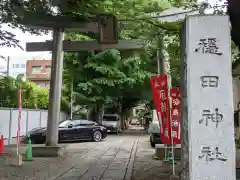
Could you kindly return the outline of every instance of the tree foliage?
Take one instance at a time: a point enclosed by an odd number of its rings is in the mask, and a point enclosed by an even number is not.
[[[196,0],[167,0],[163,1],[149,0],[124,0],[120,1],[116,0],[86,0],[88,1],[78,0],[63,1],[62,0],[63,4],[57,12],[55,7],[54,9],[51,4],[51,0],[2,0],[0,3],[0,46],[10,46],[19,47],[19,41],[14,34],[10,32],[5,30],[2,25],[7,23],[9,27],[16,28],[20,28],[24,32],[28,32],[40,35],[41,32],[47,32],[31,27],[22,25],[21,21],[23,17],[30,17],[40,19],[45,15],[65,15],[69,17],[77,17],[81,19],[89,20],[93,20],[93,18],[96,18],[96,14],[106,12],[115,14],[119,19],[126,20],[126,19],[131,20],[141,19],[144,17],[149,17],[149,13],[160,12],[172,6],[177,7],[183,6],[187,7],[195,5]]]
[[[3,107],[18,108],[18,91],[21,86],[22,92],[22,106],[23,108],[34,109],[48,109],[48,89],[46,88],[41,88],[37,87],[34,83],[27,81],[23,81],[12,78],[13,77],[0,77],[0,107]],[[68,110],[65,108],[69,105],[64,101],[64,97],[63,95],[62,102],[62,110]]]
[[[149,84],[150,77],[156,73],[156,48],[161,48],[161,42],[168,44],[167,49],[170,55],[170,59],[172,68],[173,84],[177,85],[179,81],[179,31],[180,23],[176,22],[171,23],[167,22],[163,22],[151,17],[155,14],[172,7],[187,7],[194,6],[196,1],[192,0],[167,0],[163,1],[151,0],[91,0],[87,1],[77,0],[66,1],[67,5],[61,6],[57,14],[64,16],[81,20],[90,21],[97,18],[97,13],[112,13],[117,16],[119,23],[119,39],[141,39],[145,41],[145,48],[141,51],[119,51],[114,49],[101,52],[96,51],[69,53],[64,53],[63,92],[63,98],[64,104],[68,104],[70,95],[71,84],[73,83],[75,105],[81,105],[86,106],[90,109],[99,111],[103,105],[113,108],[120,113],[125,114],[133,107],[142,102],[147,102],[151,101],[151,90]],[[49,14],[53,15],[54,13],[50,5],[48,0],[15,0],[13,1],[1,1],[0,5],[3,10],[2,16],[0,24],[7,23],[12,27],[19,27],[24,31],[28,31],[36,34],[41,31],[20,25],[19,23],[22,17],[31,15],[37,18]],[[96,39],[98,35],[89,32],[85,33],[71,33],[67,32],[65,38],[71,40],[81,40]],[[9,34],[7,38],[7,32],[0,31],[0,36],[2,41],[2,45],[17,46],[18,42],[13,35]],[[46,99],[37,102],[38,106],[45,108],[44,103]],[[42,90],[37,97],[46,97],[46,92]]]
[[[83,104],[89,107],[93,107],[99,104],[106,105],[107,109],[111,109],[124,115],[135,106],[142,102],[146,103],[152,100],[151,90],[149,85],[150,77],[157,73],[156,49],[161,48],[161,42],[168,44],[167,48],[172,66],[171,72],[173,76],[173,86],[179,85],[179,69],[180,45],[179,38],[180,22],[162,22],[156,19],[149,18],[153,12],[160,12],[172,6],[171,3],[165,2],[137,0],[129,2],[109,0],[101,4],[101,9],[105,12],[110,12],[116,14],[120,20],[119,25],[120,39],[141,39],[145,41],[145,48],[141,51],[135,51],[131,50],[125,51],[109,50],[102,52],[97,52],[65,53],[65,81],[69,88],[69,83],[73,77],[74,81],[75,101],[76,104]],[[96,35],[89,33],[80,34],[76,33],[68,33],[66,39],[76,40],[91,39],[96,39]],[[184,1],[174,3],[180,5]]]

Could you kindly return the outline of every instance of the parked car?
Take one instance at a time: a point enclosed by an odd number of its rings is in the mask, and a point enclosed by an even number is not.
[[[121,132],[121,123],[119,115],[115,114],[105,114],[103,115],[103,119],[102,123],[104,127],[105,126],[107,130],[108,133],[117,133]]]
[[[73,141],[84,140],[91,140],[97,142],[98,142],[107,137],[107,131],[105,127],[93,121],[81,119],[82,120],[68,120],[62,121],[59,125],[59,131],[58,136],[59,142]],[[46,128],[36,128],[28,132],[29,137],[31,138],[32,142],[37,144],[44,143],[46,139],[46,129],[48,128],[44,127]],[[26,136],[25,140],[28,138]]]
[[[152,120],[150,124],[149,122],[149,126],[150,142],[152,147],[155,147],[155,144],[162,144],[161,140],[160,139],[160,125],[157,115],[156,110],[153,110]]]

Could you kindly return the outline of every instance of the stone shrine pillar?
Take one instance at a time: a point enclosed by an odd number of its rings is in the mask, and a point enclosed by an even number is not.
[[[181,121],[182,135],[181,139],[182,155],[182,165],[183,169],[181,176],[181,180],[236,180],[236,171],[235,166],[236,160],[234,136],[233,104],[232,77],[231,69],[232,65],[231,56],[230,26],[228,16],[218,15],[208,15],[204,16],[188,16],[185,21],[182,31],[181,50],[181,114],[182,114]]]

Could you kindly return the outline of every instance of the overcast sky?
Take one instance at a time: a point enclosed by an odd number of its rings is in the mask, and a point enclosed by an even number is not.
[[[23,33],[21,30],[17,29],[11,29],[7,26],[6,25],[4,26],[3,24],[3,28],[12,32],[17,36],[15,37],[21,41],[21,43],[20,43],[23,48],[25,48],[26,42],[36,42],[50,40],[51,38],[51,34],[47,35],[38,36],[34,36],[28,33]],[[7,57],[8,56],[27,56],[31,57],[32,56],[42,56],[42,57],[47,59],[51,57],[50,53],[48,52],[26,52],[20,49],[21,48],[16,48],[0,47],[0,55]],[[212,4],[213,4],[218,0],[209,0],[208,2]],[[0,63],[1,65],[1,60]],[[200,0],[202,1],[204,0]]]

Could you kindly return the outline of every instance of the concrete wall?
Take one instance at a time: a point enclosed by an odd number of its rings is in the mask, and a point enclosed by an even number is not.
[[[3,135],[5,139],[5,144],[15,144],[16,142],[17,131],[18,121],[18,110],[14,109],[0,108],[0,135],[4,134]],[[27,109],[23,109],[22,112],[22,118],[20,124],[20,136],[24,136],[27,135],[27,132],[34,128],[41,127],[46,127],[47,125],[47,120],[48,114],[47,110]],[[65,113],[61,113],[60,117],[60,121],[67,119],[67,115]]]

